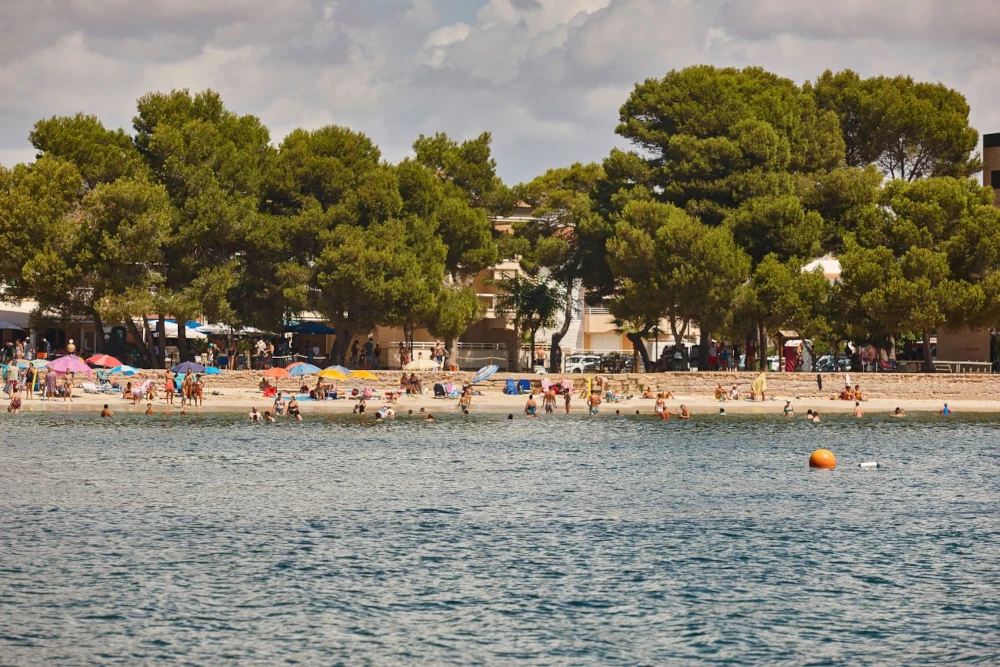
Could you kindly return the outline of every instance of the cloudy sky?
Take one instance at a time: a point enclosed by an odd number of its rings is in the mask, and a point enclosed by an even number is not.
[[[215,88],[234,111],[259,115],[271,129],[275,143],[293,128],[340,124],[369,133],[392,161],[406,156],[416,136],[442,130],[461,138],[491,130],[501,175],[510,182],[528,179],[552,166],[600,159],[618,142],[613,132],[619,107],[637,81],[692,64],[760,65],[801,82],[827,69],[852,68],[866,75],[907,73],[923,80],[941,81],[965,94],[972,107],[972,122],[982,132],[1000,132],[1000,2],[987,0],[525,0],[0,0],[0,162],[7,165],[34,157],[26,138],[37,118],[83,111],[96,114],[110,127],[130,127],[136,97],[151,90]]]

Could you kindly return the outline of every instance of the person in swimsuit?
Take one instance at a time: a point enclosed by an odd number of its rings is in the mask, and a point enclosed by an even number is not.
[[[945,403],[939,413],[943,416],[949,416],[952,414],[950,409],[947,403]]]
[[[22,403],[18,393],[12,393],[10,402],[7,409],[8,413],[15,414],[19,414]]]
[[[679,409],[677,416],[682,420],[690,420],[690,414],[688,409],[686,405],[682,404]]]
[[[662,416],[666,411],[666,401],[662,392],[657,397],[656,401],[654,405],[654,415],[662,417]]]
[[[588,399],[588,406],[590,415],[597,415],[599,412],[599,407],[601,403],[601,396],[599,390],[596,390],[591,393]]]
[[[794,409],[791,405],[790,401],[786,401],[786,403],[783,409],[784,415],[787,417],[795,417]]]
[[[290,398],[288,406],[288,415],[294,418],[298,421],[302,421],[302,417],[301,415],[299,406],[294,396]]]
[[[193,387],[193,397],[196,405],[201,406],[203,405],[204,382],[201,375],[197,375]]]
[[[267,423],[275,423],[275,419],[271,414],[269,411],[265,411],[264,416],[264,422]]]
[[[564,389],[564,394],[563,392],[564,400],[565,413],[568,414],[570,413],[572,394],[568,389]]]
[[[175,385],[175,381],[173,373],[168,368],[165,372],[165,381],[164,388],[166,404],[169,405],[174,405]]]
[[[109,408],[109,404],[104,404],[103,408],[100,414],[101,418],[113,418],[113,412]]]
[[[856,400],[853,414],[855,418],[860,418],[864,417],[864,409],[860,406],[860,402]]]
[[[536,417],[537,408],[537,404],[534,398],[534,394],[531,394],[525,406],[524,413],[526,417],[531,418]]]
[[[145,411],[145,416],[151,416],[154,414],[153,410],[152,405],[153,404],[149,403]]]
[[[551,385],[548,390],[545,390],[543,404],[545,414],[553,414],[555,409],[556,397],[555,390]]]
[[[256,407],[253,407],[251,411],[248,415],[248,420],[251,422],[260,422],[262,418]],[[183,417],[183,410],[181,414]]]
[[[278,393],[273,404],[273,412],[274,416],[283,416],[285,409],[285,402],[282,393],[278,391]]]
[[[891,416],[898,418],[906,417],[907,416],[906,411],[899,407],[897,407],[894,412]]]

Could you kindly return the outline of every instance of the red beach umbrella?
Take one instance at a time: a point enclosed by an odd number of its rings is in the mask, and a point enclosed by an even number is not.
[[[96,366],[111,368],[123,365],[121,361],[112,356],[103,354],[96,354],[86,359],[86,363]]]

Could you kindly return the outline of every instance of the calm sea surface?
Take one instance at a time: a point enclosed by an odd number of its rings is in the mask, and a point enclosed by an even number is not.
[[[1000,645],[1000,417],[830,419],[820,426],[776,417],[703,417],[687,423],[639,418],[560,416],[535,420],[448,416],[434,424],[403,420],[377,425],[343,418],[252,427],[235,414],[174,418],[120,415],[111,423],[89,415],[27,414],[0,419],[0,664],[290,663],[319,664],[648,664],[710,662],[815,664],[999,662]],[[836,471],[809,471],[806,459],[818,445],[833,449],[840,463]],[[859,461],[882,461],[882,470],[859,470]]]

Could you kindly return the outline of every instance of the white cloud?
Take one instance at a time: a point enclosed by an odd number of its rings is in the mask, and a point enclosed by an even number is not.
[[[456,17],[454,0],[149,0],[4,1],[0,20],[0,163],[32,158],[34,152],[25,140],[37,118],[83,111],[98,114],[110,127],[129,126],[136,97],[151,90],[216,88],[234,111],[260,115],[277,141],[294,127],[338,123],[369,133],[390,160],[404,157],[417,134],[444,130],[460,138],[491,130],[502,175],[509,180],[527,179],[549,167],[602,158],[618,141],[613,133],[620,106],[636,81],[695,63],[735,66],[760,65],[799,82],[817,77],[824,69],[854,68],[865,75],[909,73],[918,79],[940,81],[965,93],[972,107],[973,122],[982,132],[1000,131],[1000,79],[995,74],[1000,63],[1000,5],[991,0],[948,3],[937,0],[829,0],[821,5],[793,0],[464,0],[479,6]]]

